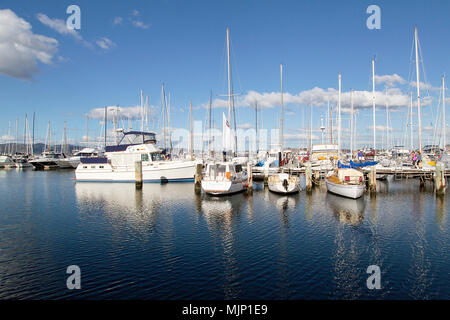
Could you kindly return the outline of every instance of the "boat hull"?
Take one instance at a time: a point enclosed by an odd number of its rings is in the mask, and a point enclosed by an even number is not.
[[[187,163],[181,162],[151,163],[143,162],[142,167],[142,176],[143,182],[173,182],[194,181],[194,176],[196,167],[196,163],[192,161]],[[112,167],[109,163],[89,164],[80,163],[75,172],[75,177],[77,182],[136,182],[135,167]]]
[[[326,180],[326,184],[328,192],[345,197],[349,198],[354,199],[360,198],[363,194],[365,189],[365,185],[360,185],[340,184],[334,183],[328,180]]]
[[[246,188],[246,184],[241,181],[213,181],[204,180],[202,183],[202,188],[205,193],[215,196],[228,195],[244,191]]]

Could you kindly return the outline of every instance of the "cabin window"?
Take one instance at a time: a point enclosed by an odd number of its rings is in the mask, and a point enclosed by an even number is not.
[[[237,173],[242,172],[242,166],[240,165],[236,165],[235,168],[235,172]]]
[[[104,166],[99,166],[99,168],[104,168]]]
[[[87,169],[87,166],[83,166],[84,169]]]
[[[95,168],[95,166],[91,166],[91,168]]]
[[[148,154],[141,154],[141,160],[144,161],[148,161],[149,159]]]

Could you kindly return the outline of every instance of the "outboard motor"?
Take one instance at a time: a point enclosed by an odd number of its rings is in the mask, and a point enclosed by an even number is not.
[[[282,184],[286,191],[288,190],[288,187],[289,183],[287,179],[284,179]]]

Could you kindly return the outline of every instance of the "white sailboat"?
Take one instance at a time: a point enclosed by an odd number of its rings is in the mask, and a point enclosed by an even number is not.
[[[216,163],[217,162],[209,162],[206,167],[206,171],[201,183],[202,188],[205,193],[212,195],[227,195],[243,191],[247,188],[247,174],[242,169],[242,165],[232,161],[226,161],[226,157],[227,153],[232,154],[236,147],[233,143],[233,132],[230,124],[231,120],[231,112],[233,104],[233,97],[231,81],[230,48],[229,30],[227,27],[228,78],[228,120],[223,112],[223,124],[222,143],[223,147],[224,161]]]
[[[363,173],[357,170],[353,169],[347,169],[339,168],[332,171],[327,176],[325,180],[326,182],[327,190],[332,193],[349,198],[356,199],[362,196],[365,188],[363,178]],[[341,156],[341,74],[339,73],[338,117],[338,155]]]
[[[270,191],[278,193],[286,194],[297,193],[300,189],[300,181],[298,177],[285,173],[277,173],[269,177],[268,182],[268,187]],[[281,151],[283,151],[284,140],[283,129],[283,67],[284,66],[280,65],[281,81],[281,144]]]

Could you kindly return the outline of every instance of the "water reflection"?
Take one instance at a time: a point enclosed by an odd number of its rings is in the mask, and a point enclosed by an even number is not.
[[[327,193],[326,200],[329,205],[333,211],[336,218],[342,223],[353,225],[355,226],[360,224],[363,220],[364,216],[365,204],[364,198],[362,197],[358,199],[350,199],[342,197]]]

